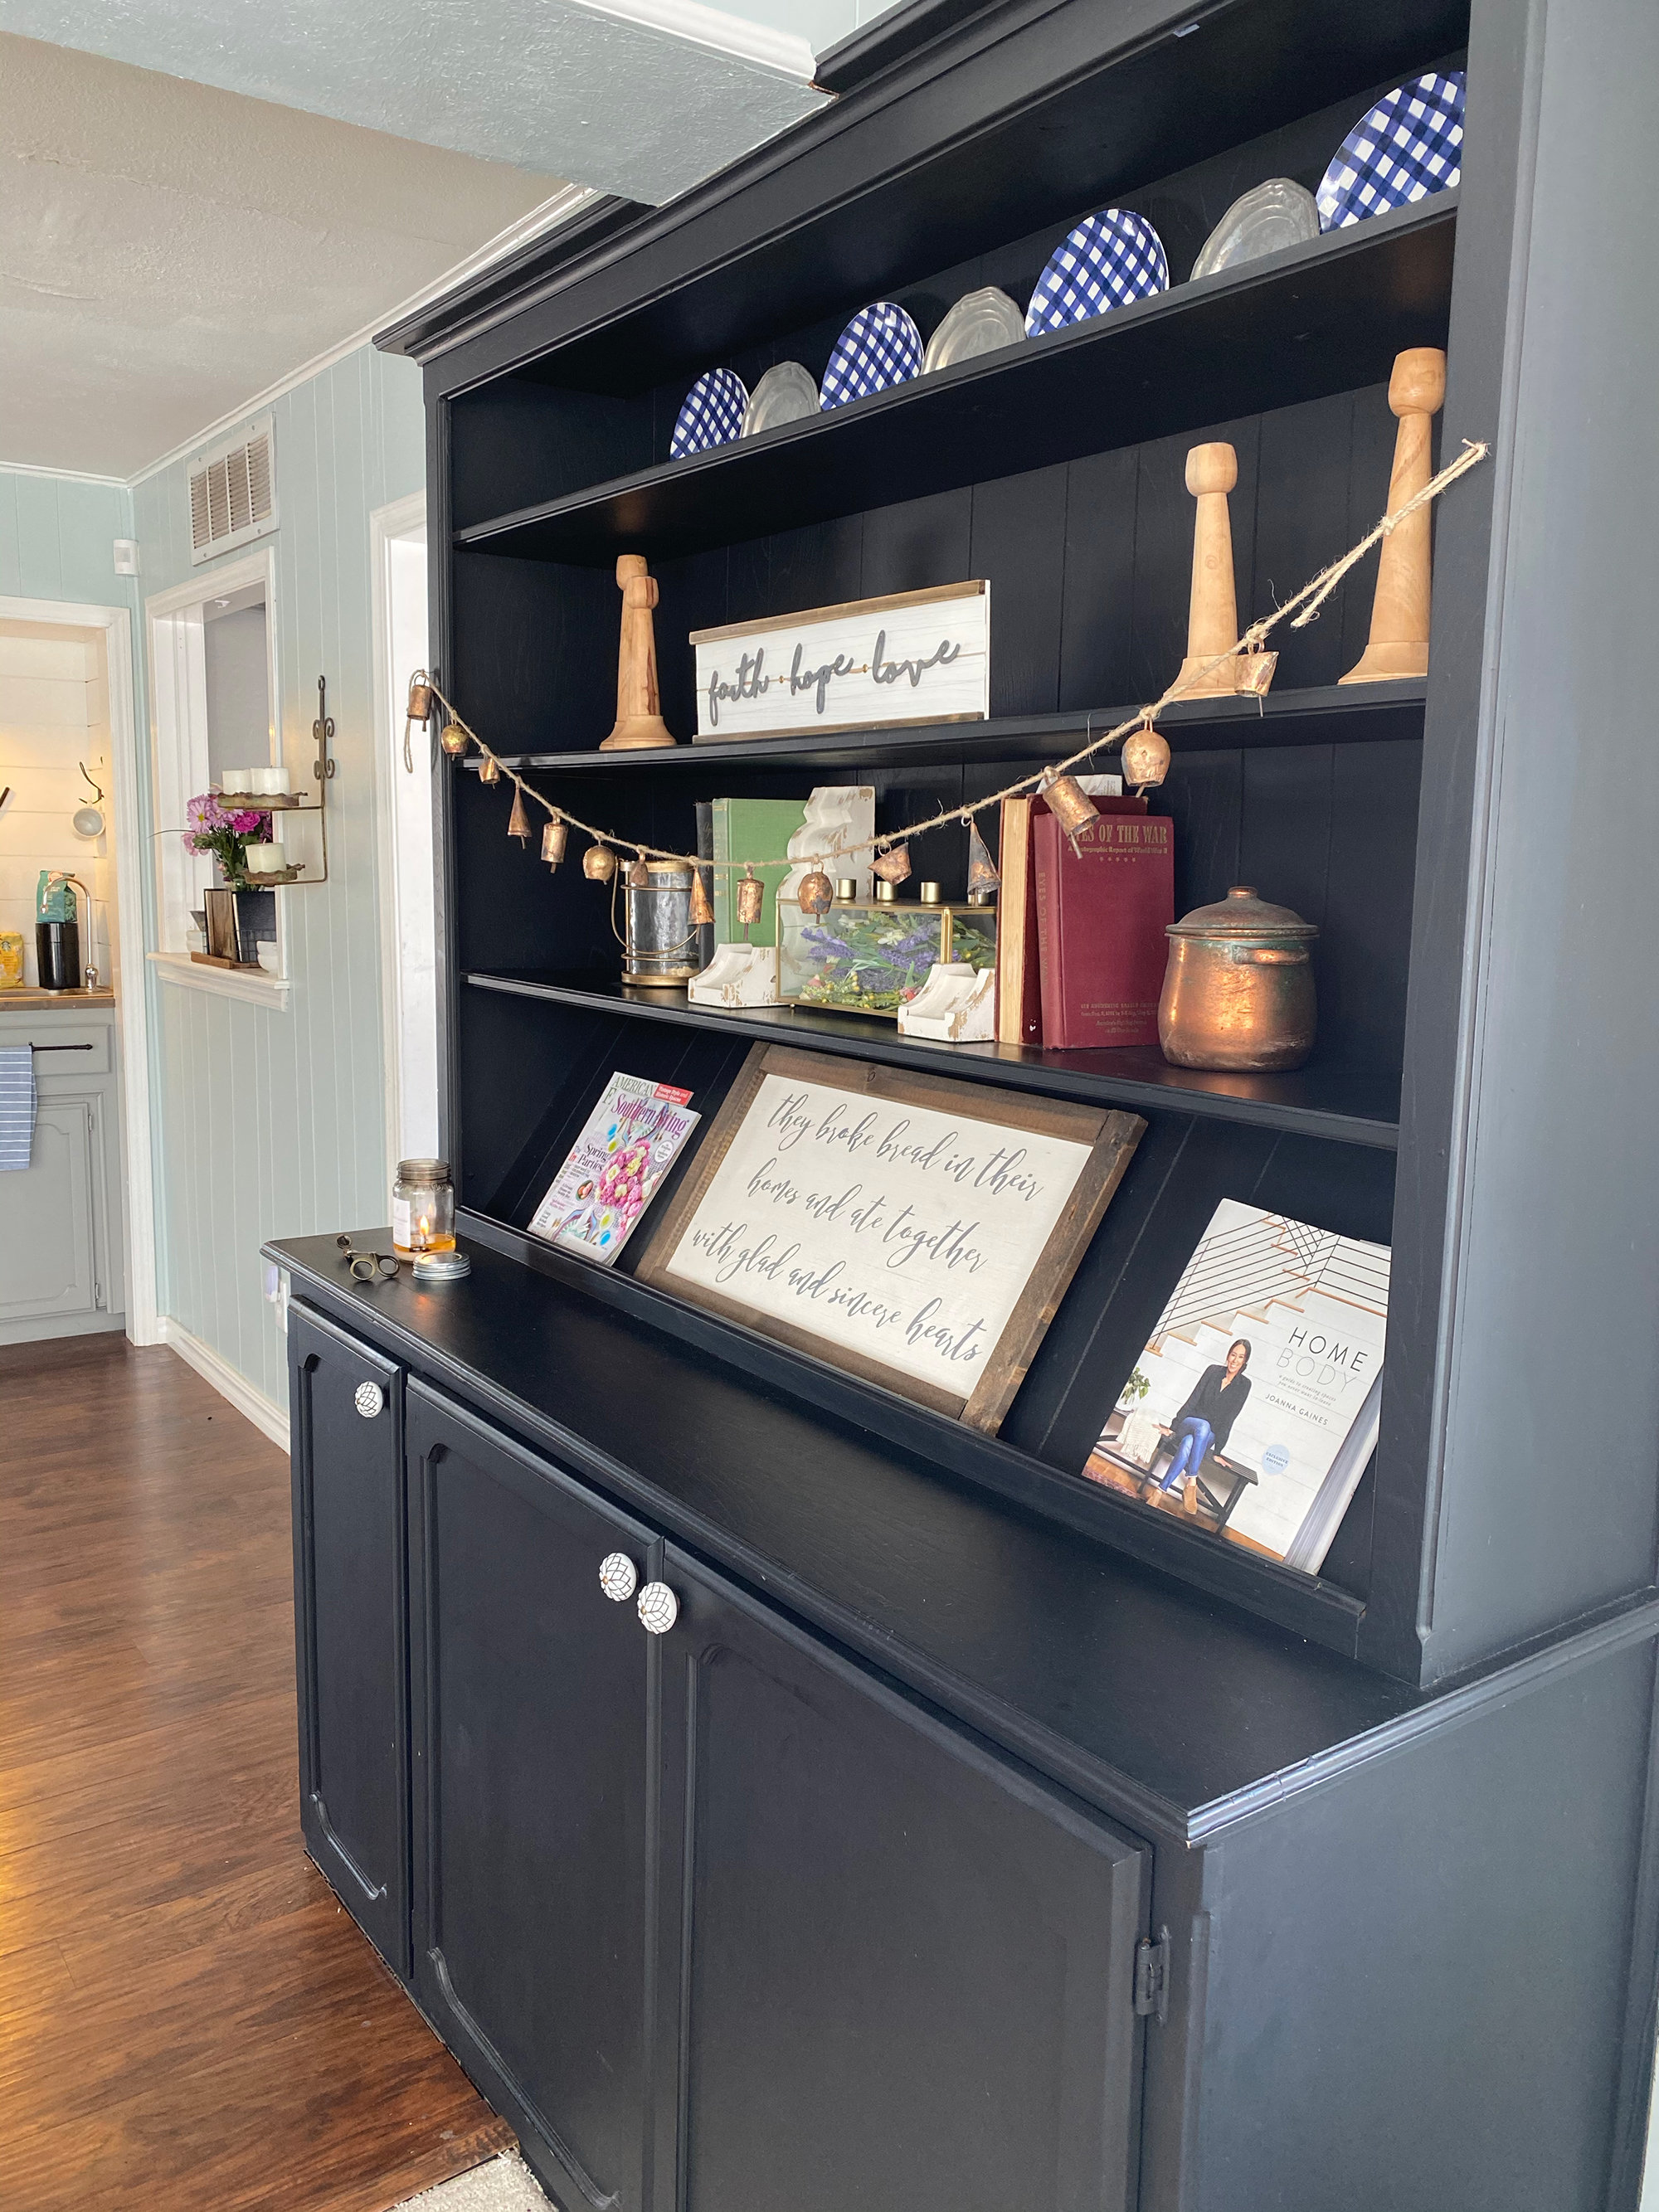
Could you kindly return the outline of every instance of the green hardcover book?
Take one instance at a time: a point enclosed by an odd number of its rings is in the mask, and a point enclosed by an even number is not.
[[[805,825],[807,799],[715,799],[712,803],[712,857],[717,861],[747,861],[775,857],[787,853],[789,839]],[[766,887],[761,919],[746,933],[736,921],[738,874],[724,868],[716,872],[714,895],[716,941],[720,944],[747,942],[762,946],[777,943],[776,892],[789,873],[787,865],[755,871]]]

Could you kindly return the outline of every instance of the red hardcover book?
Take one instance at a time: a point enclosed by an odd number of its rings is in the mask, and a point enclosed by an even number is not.
[[[1097,819],[1078,833],[1076,850],[1047,808],[1034,809],[1031,823],[1042,987],[1043,1044],[1052,1048],[1122,1047],[1158,1042],[1158,1009],[1168,957],[1167,927],[1174,919],[1172,824],[1164,817],[1116,810],[1124,803],[1103,800]]]

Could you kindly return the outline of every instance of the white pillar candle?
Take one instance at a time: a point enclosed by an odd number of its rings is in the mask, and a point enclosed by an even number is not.
[[[221,791],[231,794],[243,794],[251,793],[253,787],[253,771],[247,769],[225,769],[222,776]]]
[[[290,788],[289,770],[281,764],[260,768],[254,772],[253,790],[260,795],[287,795]]]

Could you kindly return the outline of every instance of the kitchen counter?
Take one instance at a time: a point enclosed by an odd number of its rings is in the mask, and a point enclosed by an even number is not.
[[[49,992],[35,987],[21,987],[0,991],[0,1013],[23,1010],[34,1011],[58,1009],[81,1011],[94,1007],[113,1009],[117,1001],[112,986],[101,985],[93,989],[82,988],[65,992]]]

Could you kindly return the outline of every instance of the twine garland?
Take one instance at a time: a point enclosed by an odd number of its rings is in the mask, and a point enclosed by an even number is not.
[[[1038,787],[1051,778],[1068,772],[1146,724],[1228,659],[1259,648],[1273,629],[1288,616],[1294,629],[1308,627],[1332,592],[1362,557],[1410,515],[1428,504],[1490,454],[1489,443],[1464,441],[1464,451],[1396,511],[1385,516],[1354,546],[1318,574],[1270,615],[1251,624],[1232,647],[1203,662],[1185,678],[1170,684],[1158,699],[1066,757],[980,799],[866,840],[818,854],[765,860],[725,861],[670,852],[598,829],[546,798],[505,763],[465,720],[434,682],[428,681],[430,689],[471,744],[515,787],[515,811],[525,797],[537,801],[553,821],[568,823],[594,842],[616,852],[689,869],[745,872],[757,869],[824,866],[867,851],[877,856],[933,829],[972,822],[975,815]]]

